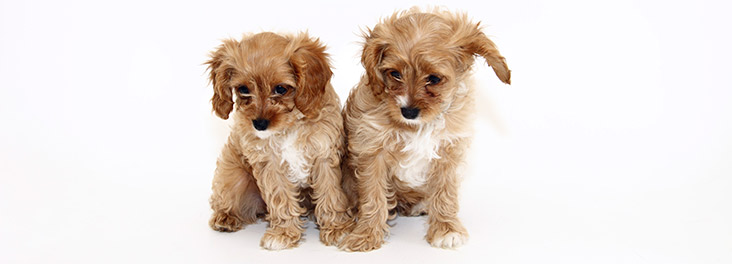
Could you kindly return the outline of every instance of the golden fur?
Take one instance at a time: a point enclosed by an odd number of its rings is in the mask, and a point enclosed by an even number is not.
[[[333,245],[353,223],[347,212],[348,201],[341,187],[341,157],[344,151],[344,134],[339,99],[329,81],[332,74],[324,45],[304,33],[284,36],[267,32],[243,37],[241,41],[227,40],[212,54],[208,63],[214,90],[212,101],[214,113],[225,120],[233,110],[235,123],[217,164],[212,187],[211,206],[214,211],[209,224],[214,230],[228,232],[236,231],[257,220],[258,216],[265,215],[269,225],[260,243],[263,248],[274,250],[298,246],[303,230],[303,217],[311,209],[320,229],[320,239],[324,244]],[[252,126],[255,119],[269,119],[269,125],[263,132]],[[278,86],[286,92],[282,94],[277,93]]]
[[[459,168],[470,142],[474,102],[473,90],[469,77],[475,54],[483,57],[503,83],[510,84],[510,71],[494,44],[481,30],[479,24],[473,23],[463,14],[457,14],[437,9],[424,12],[414,8],[385,18],[371,30],[364,33],[365,41],[361,60],[366,72],[349,96],[343,111],[347,140],[347,157],[345,163],[344,177],[354,178],[358,196],[357,223],[353,231],[342,240],[338,247],[348,251],[367,251],[379,248],[388,232],[387,221],[398,213],[404,215],[429,214],[426,239],[432,246],[446,248],[459,246],[467,240],[467,233],[457,216],[458,204]],[[420,108],[418,119],[408,120],[401,107]]]

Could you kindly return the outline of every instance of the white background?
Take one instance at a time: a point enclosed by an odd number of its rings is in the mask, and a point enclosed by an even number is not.
[[[216,158],[228,132],[228,123],[213,116],[209,102],[212,92],[205,73],[206,54],[227,37],[240,37],[243,32],[308,30],[328,45],[336,72],[332,81],[342,100],[364,71],[359,63],[359,28],[373,25],[382,17],[421,1],[295,1],[283,4],[275,1],[187,2],[15,1],[0,2],[0,263],[311,263],[432,263],[732,263],[732,51],[730,4],[711,1],[453,1],[435,4],[469,12],[472,19],[482,22],[513,70],[513,86],[502,85],[482,60],[474,66],[480,89],[476,134],[461,194],[461,216],[472,237],[467,245],[457,250],[433,249],[423,240],[425,218],[399,218],[384,248],[370,253],[346,253],[321,245],[311,222],[300,248],[278,252],[264,251],[257,246],[266,224],[260,223],[233,234],[216,233],[206,225],[211,211],[207,202]]]

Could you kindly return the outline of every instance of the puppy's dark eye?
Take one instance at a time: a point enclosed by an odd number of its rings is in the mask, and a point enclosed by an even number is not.
[[[241,94],[249,94],[249,90],[247,86],[246,85],[242,85],[237,88],[237,91]]]
[[[288,92],[287,91],[288,89],[283,85],[278,85],[274,87],[274,93],[281,95],[283,95]]]
[[[401,74],[397,71],[391,71],[389,74],[396,79],[399,80],[402,78]]]
[[[427,79],[429,84],[432,85],[433,85],[437,84],[441,82],[441,78],[440,78],[435,75],[429,75]]]

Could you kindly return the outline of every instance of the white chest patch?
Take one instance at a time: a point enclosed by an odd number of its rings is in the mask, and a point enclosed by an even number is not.
[[[444,119],[439,119],[430,123],[422,125],[416,132],[399,132],[397,135],[398,140],[404,142],[405,145],[401,152],[406,154],[395,169],[395,176],[410,187],[415,188],[420,186],[426,183],[432,160],[441,158],[437,153],[441,141],[445,125]]]
[[[307,179],[310,174],[310,169],[306,160],[302,149],[297,144],[298,133],[294,131],[285,135],[284,139],[279,146],[282,159],[281,160],[281,164],[287,163],[288,168],[288,172],[287,176],[288,180],[296,184],[301,187],[307,186]]]

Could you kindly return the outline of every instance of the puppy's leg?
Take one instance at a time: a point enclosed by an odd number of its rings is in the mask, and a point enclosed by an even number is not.
[[[459,209],[458,198],[459,178],[457,174],[457,169],[463,159],[464,153],[467,147],[467,140],[463,139],[441,149],[439,155],[443,158],[432,161],[433,163],[429,178],[430,190],[433,190],[427,202],[428,218],[428,228],[426,236],[426,240],[434,247],[447,248],[455,248],[467,242],[468,236],[467,232],[458,218],[457,215]]]
[[[357,184],[354,173],[354,169],[349,165],[348,157],[347,155],[343,157],[341,164],[341,186],[343,191],[347,197],[348,203],[349,215],[353,216],[357,215],[358,207],[358,195]]]
[[[214,177],[212,189],[213,193],[210,199],[211,208],[215,210],[209,222],[210,227],[216,231],[227,232],[232,232],[240,230],[244,225],[256,222],[256,215],[265,211],[264,205],[253,177],[248,173],[247,166],[243,161],[243,157],[237,153],[236,145],[230,140],[224,147],[221,155],[217,161],[217,166]]]
[[[387,168],[382,154],[373,154],[357,162],[355,173],[360,202],[359,203],[358,220],[356,226],[352,232],[346,236],[340,244],[340,248],[347,251],[368,251],[380,248],[384,241],[384,237],[388,230],[387,222],[390,206],[388,202],[389,188],[387,180]]]
[[[253,171],[265,202],[267,206],[268,214],[267,218],[269,225],[265,233],[260,242],[260,246],[269,250],[278,250],[296,247],[300,241],[303,230],[303,222],[300,218],[306,211],[299,203],[299,190],[296,185],[288,180],[286,176],[287,170],[277,162],[267,162],[253,165]]]
[[[320,229],[320,241],[327,245],[334,245],[338,241],[352,228],[353,224],[352,218],[348,215],[349,201],[341,187],[341,178],[340,157],[336,151],[332,151],[329,156],[316,159],[313,169],[313,198],[316,204],[315,209],[315,214],[318,225]]]

